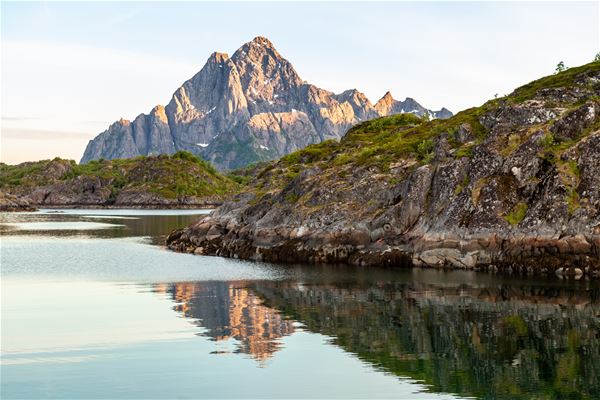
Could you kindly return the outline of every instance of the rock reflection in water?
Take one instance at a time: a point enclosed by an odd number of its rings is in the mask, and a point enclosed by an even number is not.
[[[294,332],[293,322],[283,318],[277,310],[264,305],[262,300],[255,294],[247,288],[232,282],[185,282],[181,283],[155,285],[155,291],[170,294],[173,301],[177,303],[174,309],[187,318],[195,320],[197,325],[207,329],[203,334],[212,338],[216,341],[225,341],[233,337],[237,342],[237,352],[247,354],[259,361],[265,361],[275,353],[280,347],[279,339]]]
[[[331,337],[331,342],[384,372],[421,381],[433,392],[450,393],[481,398],[600,398],[600,290],[594,282],[575,287],[564,282],[544,283],[511,283],[502,279],[466,284],[409,280],[398,275],[399,280],[349,279],[342,283],[332,283],[329,279],[307,281],[207,282],[156,285],[155,291],[169,293],[178,311],[206,330],[202,333],[220,342],[234,337],[239,352],[248,354],[262,363],[281,348],[280,339],[294,332],[294,320],[302,323],[307,330]]]
[[[331,336],[334,343],[384,371],[421,380],[436,392],[454,393],[481,398],[600,398],[600,303],[598,290],[576,291],[564,288],[499,286],[482,288],[465,286],[447,287],[422,284],[380,283],[365,285],[330,285],[265,282],[254,285],[254,290],[271,307],[285,311],[286,315],[304,323],[309,330]]]

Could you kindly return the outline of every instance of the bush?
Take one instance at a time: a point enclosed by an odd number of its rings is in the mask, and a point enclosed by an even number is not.
[[[209,162],[191,153],[186,151],[180,150],[175,153],[170,157],[173,159],[178,159],[193,162],[205,168],[210,174],[215,175],[217,172],[216,168]]]
[[[416,150],[417,157],[424,163],[429,163],[433,158],[433,151],[434,145],[432,139],[426,139],[419,143]]]

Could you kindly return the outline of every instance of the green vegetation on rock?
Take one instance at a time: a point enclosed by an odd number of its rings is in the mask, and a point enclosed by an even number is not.
[[[525,218],[527,211],[528,205],[522,202],[515,205],[511,211],[507,214],[505,218],[507,222],[508,222],[512,225],[517,225]]]
[[[360,265],[420,266],[470,268],[494,266],[500,271],[513,271],[544,274],[575,266],[588,275],[598,275],[598,254],[596,248],[600,178],[600,63],[596,62],[535,81],[503,97],[464,111],[446,120],[425,121],[408,113],[364,122],[351,128],[339,142],[327,141],[304,149],[267,164],[253,174],[254,179],[244,189],[244,193],[213,213],[211,219],[173,233],[167,243],[171,249],[188,252],[197,246],[217,255],[266,261],[346,263]],[[227,234],[215,235],[205,233],[219,231],[227,225]],[[559,233],[549,238],[545,232]],[[510,393],[511,386],[501,385]]]
[[[579,67],[575,67],[564,70],[553,75],[547,76],[520,87],[511,94],[508,99],[514,103],[520,103],[530,99],[542,89],[548,89],[572,86],[577,76],[583,72],[592,72],[600,69],[600,61],[596,61]]]
[[[143,156],[130,159],[96,160],[81,165],[72,160],[56,159],[24,163],[17,165],[0,164],[0,190],[22,195],[42,187],[52,187],[51,191],[69,193],[101,190],[110,192],[110,199],[114,200],[122,192],[154,194],[165,199],[176,199],[186,197],[220,199],[239,190],[240,184],[234,180],[219,173],[211,164],[188,152],[180,151],[171,155]]]

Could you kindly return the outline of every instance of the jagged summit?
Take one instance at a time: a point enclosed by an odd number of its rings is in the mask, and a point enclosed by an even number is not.
[[[252,41],[248,42],[251,43],[264,46],[270,48],[274,48],[273,44],[268,38],[258,35],[260,36],[256,36]]]
[[[390,91],[387,91],[384,95],[379,101],[384,101],[386,102],[391,101],[389,102],[394,101],[394,99]]]
[[[406,97],[404,101],[399,101],[394,99],[390,91],[387,91],[381,99],[373,106],[380,116],[384,116],[403,113],[410,113],[422,116],[426,115],[430,118],[435,118],[446,119],[454,115],[444,107],[438,111],[429,110],[424,107],[414,99],[410,97]]]
[[[227,53],[219,52],[213,52],[207,61],[207,62],[222,63],[229,59],[229,55]]]
[[[156,107],[148,114],[141,114],[131,123],[124,120],[114,123],[105,131],[89,142],[81,161],[85,162],[95,159],[126,158],[149,154],[172,153],[178,150],[187,150],[209,160],[222,170],[240,167],[253,162],[277,158],[311,144],[325,140],[341,138],[350,127],[361,121],[398,112],[413,112],[420,115],[435,113],[420,106],[409,109],[386,94],[386,102],[373,105],[364,94],[355,89],[347,90],[338,95],[303,81],[290,62],[279,53],[270,40],[262,36],[258,36],[238,48],[231,57],[225,52],[213,52],[202,69],[175,91],[166,107]]]

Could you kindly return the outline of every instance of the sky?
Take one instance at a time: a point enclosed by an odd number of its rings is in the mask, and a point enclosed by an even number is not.
[[[562,60],[568,67],[589,63],[600,49],[599,2],[383,2],[379,3],[261,2],[109,2],[1,2],[0,74],[1,112],[0,161],[11,164],[59,156],[79,160],[88,141],[121,117],[131,120],[159,104],[167,104],[176,88],[200,70],[213,50],[231,54],[244,43],[259,35],[268,37],[304,80],[336,93],[356,87],[375,103],[388,89],[397,100],[412,97],[428,108],[435,109],[446,107],[454,112],[480,105],[497,94],[508,94],[516,87],[553,72],[557,63]]]

